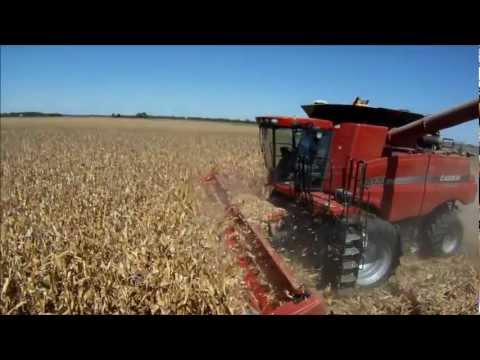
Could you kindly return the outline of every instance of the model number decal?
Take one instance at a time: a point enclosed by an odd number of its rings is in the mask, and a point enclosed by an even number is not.
[[[371,178],[366,181],[366,185],[375,185],[384,184],[386,179],[385,177],[373,177],[375,178]]]

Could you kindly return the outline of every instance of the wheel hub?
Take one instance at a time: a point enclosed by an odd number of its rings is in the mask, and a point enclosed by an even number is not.
[[[378,255],[378,250],[376,245],[375,244],[375,243],[370,242],[366,247],[364,250],[363,257],[363,263],[366,264],[374,262],[377,259]]]
[[[458,241],[457,237],[452,234],[446,234],[443,238],[442,245],[442,249],[444,252],[445,253],[449,253],[453,252],[457,245]]]
[[[367,241],[362,258],[362,263],[359,268],[357,283],[361,286],[367,286],[374,283],[383,277],[388,271],[393,259],[393,255],[389,247],[373,241]]]

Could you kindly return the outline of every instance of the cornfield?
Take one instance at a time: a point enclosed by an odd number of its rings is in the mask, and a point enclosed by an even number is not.
[[[198,180],[213,168],[230,176],[232,190],[237,194],[250,194],[231,198],[254,216],[256,212],[248,198],[263,198],[262,185],[265,176],[255,126],[183,121],[91,118],[58,118],[14,119],[2,118],[1,122],[0,263],[0,314],[238,314],[247,311],[248,302],[241,271],[219,237],[225,222],[222,209],[206,202]],[[405,267],[383,288],[345,300],[325,297],[335,313],[469,313],[476,311],[479,279],[478,270],[462,257],[417,263],[407,259]],[[302,267],[293,261],[291,265],[299,272]]]
[[[213,160],[251,172],[251,159],[257,164],[255,129],[249,126],[236,126],[232,132],[229,125],[163,121],[96,119],[1,119],[1,181],[0,314],[36,313],[77,314],[229,314],[243,312],[245,305],[241,274],[218,237],[221,219],[205,215],[196,181],[214,165]]]

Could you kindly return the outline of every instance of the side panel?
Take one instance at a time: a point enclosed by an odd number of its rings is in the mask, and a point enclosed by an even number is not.
[[[348,123],[344,123],[335,127],[333,133],[333,139],[331,147],[331,162],[333,166],[333,176],[332,189],[330,189],[329,183],[329,179],[330,170],[327,170],[326,179],[324,186],[325,191],[333,192],[338,188],[347,188],[349,183],[351,183],[351,173],[355,174],[355,164],[350,168],[350,161],[368,160],[380,157],[384,147],[388,129],[384,127],[361,124]]]
[[[458,200],[465,204],[475,201],[477,186],[474,179],[470,174],[470,163],[468,159],[457,156],[452,156],[421,154],[413,154],[389,157],[368,161],[367,184],[370,194],[370,204],[375,207],[381,216],[389,221],[394,222],[430,213],[433,209],[449,200]]]
[[[413,155],[402,155],[377,159],[368,162],[367,177],[367,184],[370,195],[370,204],[374,206],[382,217],[389,221],[393,222],[412,217],[418,216],[421,212],[424,190],[425,192],[425,182],[428,166],[428,157],[423,154],[415,154]],[[365,199],[369,195],[365,194]]]
[[[430,161],[422,209],[421,210],[421,215],[428,214],[439,205],[450,200],[458,200],[465,204],[475,201],[477,186],[473,177],[470,173],[471,160],[460,156],[450,155],[431,155]]]
[[[347,180],[346,177],[347,174],[346,169],[355,135],[355,128],[346,124],[334,126],[333,137],[331,145],[331,163],[332,169],[327,169],[326,179],[323,187],[326,192],[333,192],[338,188],[344,188]],[[331,184],[329,178],[331,175],[333,178]],[[330,190],[330,184],[332,188]]]
[[[380,157],[383,151],[385,145],[388,129],[385,127],[375,126],[360,124],[345,124],[348,126],[355,126],[356,130],[356,135],[353,141],[350,157],[357,160],[362,160],[366,161]]]

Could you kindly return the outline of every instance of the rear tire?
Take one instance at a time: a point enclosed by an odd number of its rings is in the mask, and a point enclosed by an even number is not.
[[[445,207],[435,212],[427,218],[423,228],[422,251],[422,254],[426,256],[447,257],[457,254],[461,248],[463,240],[463,226],[457,214],[450,207]]]

